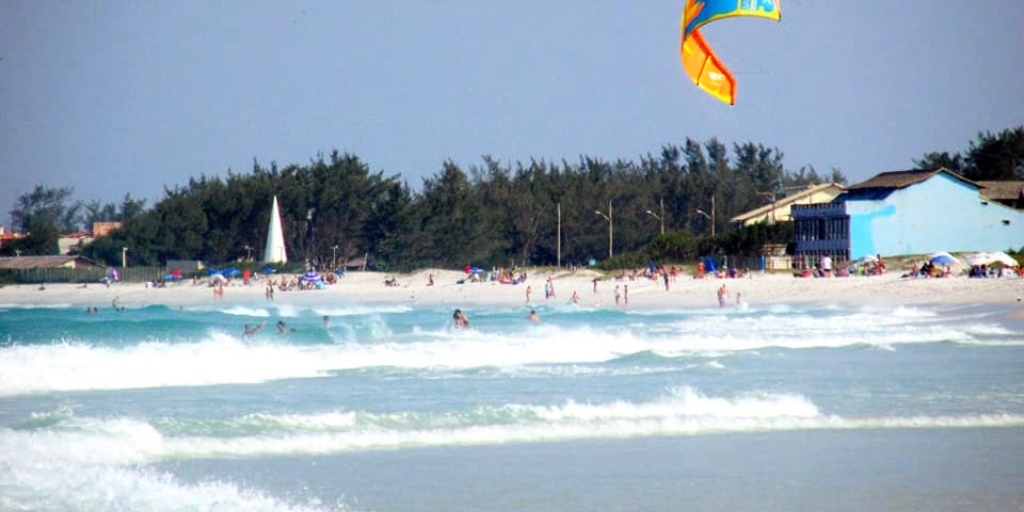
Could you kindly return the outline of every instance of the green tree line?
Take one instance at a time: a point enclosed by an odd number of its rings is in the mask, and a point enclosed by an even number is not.
[[[415,191],[398,177],[372,171],[357,155],[342,153],[319,154],[306,165],[265,166],[255,161],[251,173],[228,172],[226,178],[201,176],[165,192],[151,208],[127,195],[120,204],[72,203],[73,190],[41,187],[21,196],[11,216],[15,228],[33,233],[16,248],[27,254],[56,253],[56,235],[96,220],[123,222],[123,228],[81,249],[83,255],[108,264],[120,262],[122,248],[128,247],[134,265],[161,265],[171,259],[199,259],[214,265],[262,255],[273,197],[279,200],[289,260],[323,268],[367,253],[377,265],[398,269],[476,265],[542,265],[584,263],[591,259],[608,260],[610,227],[615,257],[612,266],[638,265],[650,258],[688,260],[703,254],[756,254],[762,243],[786,243],[791,237],[791,225],[728,229],[731,217],[768,203],[767,195],[783,196],[802,187],[825,182],[846,183],[846,178],[838,169],[821,176],[814,168],[785,169],[781,151],[751,142],[733,144],[731,149],[715,138],[702,142],[688,138],[683,145],[668,145],[634,160],[610,161],[582,155],[577,161],[504,163],[488,156],[467,168],[448,160]],[[965,156],[931,152],[915,163],[921,166],[939,164],[976,179],[1020,176],[1024,127],[980,136]],[[11,253],[16,247],[0,247],[0,253]]]
[[[613,252],[624,257],[650,246],[667,256],[714,250],[714,245],[695,246],[697,240],[713,231],[709,219],[696,210],[713,211],[716,232],[725,233],[730,217],[766,203],[763,194],[829,181],[846,182],[839,170],[823,178],[812,168],[786,171],[780,151],[755,143],[733,144],[732,151],[717,139],[701,142],[689,139],[681,146],[668,145],[635,161],[609,161],[585,156],[574,162],[529,161],[506,164],[485,156],[480,164],[464,168],[448,160],[437,173],[424,179],[421,191],[415,192],[397,177],[374,172],[355,155],[336,152],[318,156],[307,165],[265,166],[256,161],[250,174],[228,173],[226,178],[201,176],[166,192],[151,209],[142,209],[128,196],[120,206],[91,205],[87,219],[123,221],[123,228],[82,249],[82,255],[107,263],[120,262],[122,247],[128,247],[135,265],[160,265],[171,259],[197,259],[215,264],[259,256],[264,246],[272,199],[278,197],[289,258],[314,266],[329,267],[335,255],[340,260],[367,254],[377,263],[400,269],[433,266],[453,268],[465,265],[546,265],[608,259],[609,218],[613,232]],[[27,195],[13,216],[24,228],[48,224],[67,230],[80,206],[42,208],[49,196],[59,205],[71,191],[40,188]],[[667,232],[658,245],[662,221]]]

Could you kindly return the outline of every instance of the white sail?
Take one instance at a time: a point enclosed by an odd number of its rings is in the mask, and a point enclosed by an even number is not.
[[[267,236],[267,243],[265,248],[263,261],[266,263],[287,263],[287,257],[277,197],[275,196],[273,202]]]

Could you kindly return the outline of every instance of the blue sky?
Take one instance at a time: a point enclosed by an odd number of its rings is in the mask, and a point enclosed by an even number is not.
[[[855,1],[782,0],[782,23],[758,19],[727,19],[704,27],[705,37],[738,78],[738,100],[733,108],[718,102],[688,83],[678,58],[679,19],[684,0],[577,0],[504,2],[363,0],[267,2],[8,0],[0,4],[0,224],[6,225],[16,197],[37,185],[74,187],[76,200],[118,201],[126,192],[154,204],[166,188],[186,183],[189,177],[251,171],[253,161],[305,164],[318,153],[336,149],[356,154],[375,171],[399,175],[416,189],[449,158],[467,169],[487,154],[506,162],[540,159],[576,161],[580,155],[630,159],[691,139],[762,143],[782,150],[787,168],[840,169],[854,183],[879,172],[907,168],[926,151],[963,149],[981,131],[997,131],[1024,123],[1024,9],[1011,0]]]

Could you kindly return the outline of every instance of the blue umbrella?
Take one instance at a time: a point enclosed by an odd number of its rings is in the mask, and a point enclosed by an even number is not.
[[[961,262],[951,255],[946,253],[937,253],[931,257],[930,261],[932,264],[943,265],[953,265],[958,264]]]
[[[304,281],[313,282],[323,280],[320,274],[314,271],[310,271],[301,276],[301,280]]]
[[[705,264],[705,268],[707,272],[713,273],[717,272],[716,266],[713,258],[709,257],[705,259],[706,263]]]
[[[211,276],[218,275],[222,275],[222,271],[215,268],[210,268],[208,271],[208,276],[213,277]]]
[[[262,271],[265,275],[273,274],[273,273],[277,271],[273,268],[268,266],[268,267],[263,268]]]
[[[241,271],[237,268],[232,267],[224,270],[223,273],[226,277],[235,277],[241,275]]]

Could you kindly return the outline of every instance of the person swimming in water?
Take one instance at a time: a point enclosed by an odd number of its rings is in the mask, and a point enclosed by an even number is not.
[[[536,323],[540,323],[541,320],[539,316],[536,312],[535,310],[531,310],[527,318],[532,322]]]
[[[246,324],[244,327],[244,336],[247,337],[252,336],[256,334],[261,331],[265,324],[265,322],[262,322],[258,324]]]
[[[297,329],[293,328],[288,330],[285,323],[282,321],[278,321],[276,325],[279,334],[284,335],[288,333],[295,333]]]
[[[460,329],[468,327],[469,323],[469,319],[461,311],[461,309],[456,309],[453,314],[453,319],[455,328]]]

